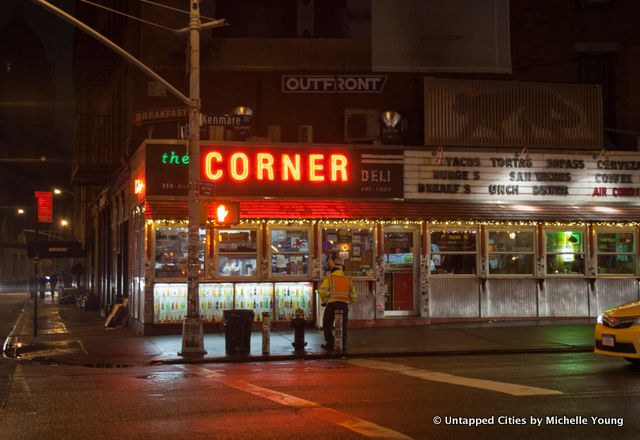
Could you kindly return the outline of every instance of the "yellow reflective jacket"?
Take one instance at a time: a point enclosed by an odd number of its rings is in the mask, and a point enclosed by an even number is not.
[[[341,269],[335,271],[326,277],[319,288],[318,291],[320,298],[322,304],[327,304],[333,302],[341,302],[350,303],[355,301],[356,297],[355,286],[353,282],[345,275]]]

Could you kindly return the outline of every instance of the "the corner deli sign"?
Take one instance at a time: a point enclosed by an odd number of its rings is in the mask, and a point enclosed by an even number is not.
[[[201,181],[215,183],[216,196],[235,197],[312,197],[351,198],[355,197],[372,198],[402,198],[403,158],[402,153],[387,153],[380,151],[362,151],[351,148],[333,147],[282,147],[201,146]],[[147,145],[147,195],[181,195],[186,193],[189,158],[183,145]]]
[[[387,79],[387,75],[282,75],[282,89],[283,93],[378,93],[382,91]]]
[[[405,169],[404,190],[406,199],[438,200],[454,200],[480,202],[536,202],[587,203],[596,202],[636,204],[640,203],[640,156],[608,155],[578,155],[490,153],[482,153],[454,151],[449,152],[445,149],[443,154],[433,154],[429,151],[404,151]]]

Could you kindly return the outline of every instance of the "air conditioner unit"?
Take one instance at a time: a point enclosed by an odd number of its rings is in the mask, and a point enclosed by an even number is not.
[[[298,128],[298,142],[303,143],[309,143],[309,144],[313,143],[313,126],[309,125],[299,125]]]
[[[371,142],[379,140],[380,136],[380,112],[373,109],[345,109],[345,119],[344,123],[345,135],[345,142]]]

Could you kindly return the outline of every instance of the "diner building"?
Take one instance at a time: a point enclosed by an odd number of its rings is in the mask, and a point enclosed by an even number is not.
[[[434,149],[381,146],[327,145],[278,145],[203,141],[201,145],[201,179],[215,184],[215,193],[201,196],[207,210],[200,228],[200,314],[207,330],[219,329],[224,309],[253,309],[257,321],[267,311],[276,326],[287,324],[299,307],[310,321],[319,324],[320,307],[314,293],[327,270],[329,257],[340,257],[356,285],[358,298],[351,308],[350,322],[355,326],[420,325],[444,321],[594,317],[605,308],[638,298],[638,199],[640,195],[640,155],[633,153],[579,152],[567,153],[484,151],[459,147]],[[179,331],[187,310],[187,166],[186,142],[177,140],[147,140],[138,149],[119,186],[110,192],[126,203],[130,233],[130,313],[138,331],[145,333]],[[240,220],[236,226],[219,226],[213,219],[217,203],[239,202]]]

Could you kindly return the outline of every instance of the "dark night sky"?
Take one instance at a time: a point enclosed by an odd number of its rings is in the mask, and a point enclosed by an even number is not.
[[[60,135],[61,143],[60,148],[67,151],[72,150],[73,117],[72,59],[73,29],[71,25],[32,2],[25,0],[5,0],[0,8],[0,29],[8,23],[9,17],[17,12],[25,18],[30,28],[41,37],[47,52],[47,61],[54,65],[54,81],[59,110],[56,114],[56,129]],[[68,12],[73,12],[74,0],[55,0],[49,2]]]

